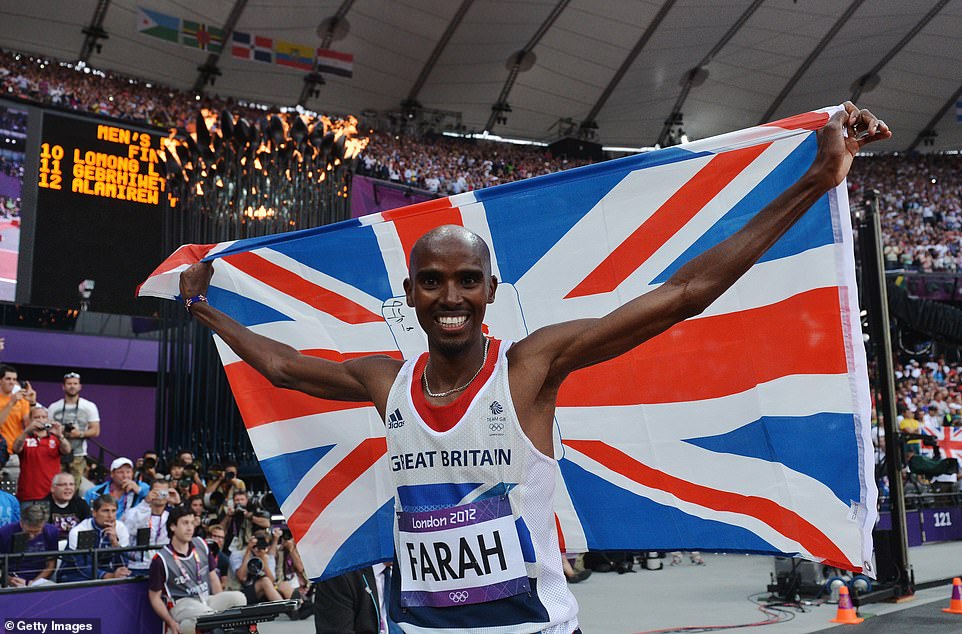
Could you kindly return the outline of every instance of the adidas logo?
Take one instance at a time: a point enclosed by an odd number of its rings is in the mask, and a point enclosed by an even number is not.
[[[386,428],[390,429],[397,429],[403,427],[404,423],[403,417],[399,409],[396,408],[395,411],[388,416]]]

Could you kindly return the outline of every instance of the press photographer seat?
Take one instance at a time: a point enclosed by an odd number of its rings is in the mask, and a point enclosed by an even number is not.
[[[196,624],[196,631],[200,633],[221,633],[225,634],[240,633],[254,634],[258,631],[255,624],[275,620],[280,614],[290,612],[297,608],[297,602],[292,600],[285,600],[232,608],[223,611],[198,618]]]

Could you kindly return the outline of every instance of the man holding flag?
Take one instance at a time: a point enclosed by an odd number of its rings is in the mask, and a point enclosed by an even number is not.
[[[819,198],[843,181],[858,150],[865,144],[891,137],[889,128],[872,114],[847,102],[818,133],[818,152],[808,171],[731,237],[689,261],[660,286],[600,318],[570,321],[544,327],[512,345],[481,335],[486,306],[494,301],[498,280],[492,274],[488,247],[479,236],[459,226],[440,226],[421,237],[411,250],[405,295],[428,339],[428,353],[407,362],[382,356],[370,356],[337,363],[313,357],[251,331],[207,303],[205,295],[213,270],[209,263],[194,264],[180,276],[180,293],[194,318],[217,333],[230,348],[275,385],[326,399],[373,403],[386,426],[390,467],[396,488],[395,563],[390,592],[390,617],[409,632],[473,630],[567,634],[578,629],[577,606],[565,583],[551,502],[554,488],[553,424],[559,389],[569,373],[624,354],[681,321],[701,313],[754,264]],[[468,489],[482,492],[469,504],[454,504]]]

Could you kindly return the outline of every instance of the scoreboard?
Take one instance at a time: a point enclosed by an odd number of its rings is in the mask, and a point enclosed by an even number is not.
[[[85,280],[93,280],[96,284],[89,304],[92,311],[133,315],[151,314],[158,304],[134,298],[136,287],[163,260],[162,245],[163,215],[168,203],[165,178],[159,166],[164,135],[159,131],[63,113],[42,110],[36,149],[35,172],[25,172],[25,186],[36,185],[36,195],[29,302],[35,305],[67,308],[79,306],[78,285]]]

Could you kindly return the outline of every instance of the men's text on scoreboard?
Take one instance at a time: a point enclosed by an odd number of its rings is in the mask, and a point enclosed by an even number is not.
[[[118,144],[123,147],[116,153],[95,151],[73,146],[67,152],[61,144],[41,143],[38,182],[38,187],[61,191],[63,187],[64,169],[70,176],[70,192],[153,205],[159,204],[161,192],[165,192],[166,178],[156,170],[159,147],[152,147],[154,140],[149,133],[101,124],[97,128],[97,140]]]

